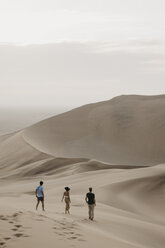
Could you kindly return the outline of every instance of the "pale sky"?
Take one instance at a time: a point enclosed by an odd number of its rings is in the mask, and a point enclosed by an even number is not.
[[[70,108],[91,102],[106,100],[121,94],[165,94],[165,0],[159,0],[42,0],[0,0],[0,106],[43,107],[59,107]]]
[[[27,44],[30,43],[50,43],[65,41],[107,41],[118,40],[141,39],[151,39],[165,38],[165,34],[164,30],[165,26],[165,0],[0,0],[0,29],[1,33],[0,38],[0,42],[11,42]]]

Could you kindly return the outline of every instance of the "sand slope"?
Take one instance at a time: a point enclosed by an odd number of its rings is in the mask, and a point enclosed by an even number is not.
[[[22,131],[0,137],[0,248],[26,248],[30,247],[51,248],[77,247],[82,248],[96,247],[113,248],[165,248],[165,217],[164,213],[165,199],[165,164],[150,166],[159,161],[164,161],[164,96],[147,97],[131,96],[124,96],[105,102],[88,105],[41,122]],[[96,195],[97,205],[95,211],[95,219],[92,223],[88,218],[88,210],[84,199],[89,186],[92,186]],[[45,202],[46,212],[41,212],[41,206],[36,213],[35,208],[36,200],[34,192],[39,180],[44,180]],[[69,186],[71,190],[71,215],[64,215],[64,205],[61,201],[62,194],[65,186]]]
[[[8,179],[12,180],[16,179],[21,179],[26,178],[24,179],[34,178],[38,176],[45,176],[45,175],[49,176],[53,175],[57,177],[68,176],[66,175],[77,174],[81,172],[85,172],[105,169],[114,168],[114,165],[106,164],[96,161],[83,158],[56,158],[50,155],[41,152],[36,149],[26,142],[23,137],[23,131],[21,131],[16,133],[2,136],[0,136],[0,171],[1,173],[0,178],[5,180]],[[123,168],[123,166],[117,165],[117,168]]]
[[[55,243],[57,247],[86,247],[93,246],[97,247],[130,248],[138,247],[163,248],[165,244],[165,240],[164,236],[165,228],[164,206],[165,202],[163,195],[165,189],[165,185],[162,181],[162,177],[165,173],[165,166],[162,165],[153,167],[129,170],[125,169],[113,169],[85,172],[57,178],[53,176],[41,176],[44,180],[45,194],[46,199],[45,203],[46,207],[46,212],[42,213],[40,207],[37,213],[35,210],[35,199],[33,191],[38,183],[40,177],[17,182],[15,181],[7,185],[1,182],[0,192],[1,198],[0,210],[1,214],[0,219],[0,243],[5,243],[0,247],[10,247],[14,248],[19,247],[39,246],[42,248],[46,245],[53,248]],[[91,222],[87,216],[87,207],[84,201],[85,194],[89,185],[92,185],[95,191],[97,199],[97,205],[95,211],[95,221]],[[69,185],[71,188],[71,215],[64,215],[64,204],[60,202],[64,185]]]
[[[165,161],[165,95],[159,96],[138,96],[120,96],[108,101],[87,105],[42,121],[28,128],[24,132],[24,137],[27,142],[41,151],[58,157],[80,157],[99,160],[110,163],[132,165],[140,165],[138,164],[148,165],[162,163]]]
[[[22,131],[13,134],[1,136],[0,139],[0,165],[1,179],[7,177],[5,176],[9,177],[13,174],[15,179],[17,174],[15,171],[19,169],[24,170],[29,164],[44,161],[48,161],[46,160],[52,159],[52,157],[37,150],[26,143],[22,136]],[[20,176],[18,173],[18,177]]]

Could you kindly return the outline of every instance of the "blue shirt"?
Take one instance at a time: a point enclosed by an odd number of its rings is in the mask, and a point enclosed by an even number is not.
[[[43,187],[41,186],[39,186],[36,188],[37,192],[37,196],[39,197],[43,197]]]

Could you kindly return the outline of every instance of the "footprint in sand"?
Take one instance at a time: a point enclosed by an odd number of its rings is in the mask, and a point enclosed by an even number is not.
[[[69,240],[73,240],[77,241],[75,240],[82,242],[83,240],[83,242],[87,240],[85,240],[82,238],[80,238],[84,235],[74,232],[74,227],[71,223],[71,225],[68,223],[59,223],[59,226],[54,226],[53,229],[56,230],[55,233],[60,236],[64,236],[62,237],[65,238]],[[65,228],[64,226],[65,224]]]
[[[18,231],[18,228],[13,228],[10,230],[14,231]]]
[[[75,236],[73,236],[68,238],[68,240],[76,240],[81,242],[85,242],[86,240],[83,239],[78,237],[79,236],[83,236],[79,234]]]
[[[0,247],[3,247],[5,244],[5,242],[0,242]]]
[[[16,217],[20,214],[17,213],[15,213],[11,216],[15,218]]]
[[[13,225],[18,228],[22,227],[22,225]]]
[[[76,233],[72,232],[66,231],[68,232],[64,232],[65,234],[70,235],[71,234],[72,235]]]
[[[70,240],[74,240],[78,238],[74,236],[72,237],[67,238]]]
[[[12,224],[11,229],[14,233],[13,236],[9,237],[7,236],[2,237],[3,241],[1,239],[0,244],[0,248],[5,248],[7,244],[5,243],[9,241],[9,242],[13,240],[14,237],[18,238],[25,237],[29,237],[29,235],[25,234],[24,233],[23,226],[19,224],[16,223],[18,223],[18,219],[17,219],[20,215],[22,212],[17,213],[18,212],[14,213],[14,214],[10,216],[0,215],[0,220],[2,220],[6,221],[10,224]]]
[[[16,237],[20,237],[24,236],[25,238],[25,235],[23,233],[24,230],[20,229],[24,227],[23,226],[19,224],[15,224],[14,227],[15,228],[10,229],[15,232],[14,236]],[[20,233],[15,233],[18,232]]]
[[[55,233],[59,235],[59,236],[63,236],[65,234],[57,232]]]
[[[5,217],[7,216],[1,215],[0,214],[0,219],[6,221],[4,220],[9,220]]]
[[[67,228],[66,227],[62,227],[63,230],[67,230]]]
[[[67,224],[63,223],[60,223],[60,225],[65,226]]]
[[[17,237],[22,237],[24,235],[21,233],[17,233],[13,235]]]

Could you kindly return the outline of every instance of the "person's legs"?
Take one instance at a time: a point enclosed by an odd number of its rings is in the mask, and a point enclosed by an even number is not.
[[[36,211],[38,208],[38,206],[40,202],[39,198],[37,198]]]
[[[69,212],[67,213],[69,213],[70,205],[69,199],[67,198],[65,198],[65,202],[66,204],[65,209],[65,213]]]
[[[91,219],[91,205],[88,205],[89,213],[88,211],[89,215],[89,219]]]
[[[65,214],[67,214],[68,209],[67,202],[67,198],[65,198]]]
[[[68,206],[67,204],[68,213],[71,213],[69,211],[70,207],[70,203],[68,198]]]
[[[95,205],[93,205],[95,204],[91,205],[91,220],[95,219],[94,218],[94,209]]]
[[[42,202],[42,210],[45,211],[44,208],[44,199]]]

